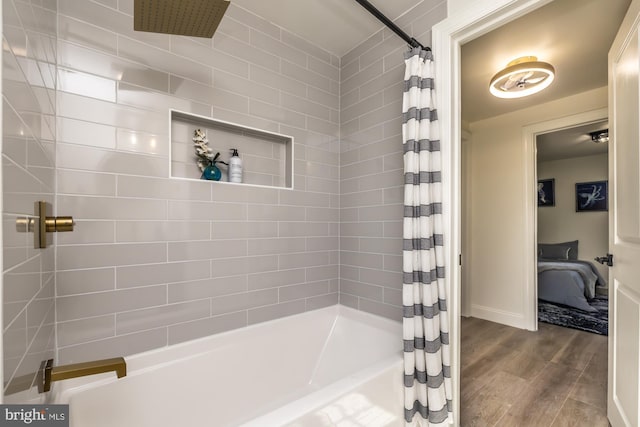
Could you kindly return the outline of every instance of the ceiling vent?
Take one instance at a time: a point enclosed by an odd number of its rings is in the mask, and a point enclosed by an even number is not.
[[[230,3],[230,0],[134,0],[134,30],[140,31],[179,35],[212,38]]]

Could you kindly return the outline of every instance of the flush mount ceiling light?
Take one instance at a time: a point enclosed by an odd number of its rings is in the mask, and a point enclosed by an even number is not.
[[[501,98],[516,98],[528,96],[541,91],[550,85],[554,79],[555,70],[549,63],[538,61],[536,56],[525,56],[516,59],[507,64],[507,67],[495,74],[490,83],[490,92],[495,96]]]
[[[589,133],[593,142],[596,143],[605,143],[609,141],[608,129],[603,129],[605,130],[601,130]]]

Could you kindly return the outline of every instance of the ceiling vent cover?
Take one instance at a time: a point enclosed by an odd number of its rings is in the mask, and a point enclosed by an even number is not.
[[[230,0],[134,0],[134,30],[170,34],[211,38],[214,34],[230,3]]]

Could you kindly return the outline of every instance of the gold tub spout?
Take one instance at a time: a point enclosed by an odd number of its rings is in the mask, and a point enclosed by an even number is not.
[[[126,376],[126,363],[123,357],[113,358],[53,367],[53,359],[47,360],[44,368],[43,383],[43,392],[50,392],[51,382],[62,380],[91,375],[114,371],[119,379]]]

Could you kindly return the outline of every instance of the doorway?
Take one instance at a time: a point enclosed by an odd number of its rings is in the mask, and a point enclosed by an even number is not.
[[[485,1],[474,3],[472,12],[464,14],[453,13],[451,17],[433,28],[434,50],[437,54],[436,73],[439,77],[438,105],[441,112],[441,123],[444,129],[443,159],[446,168],[455,171],[460,170],[461,156],[460,144],[463,119],[460,113],[462,93],[460,82],[461,57],[461,46],[548,3],[546,0],[505,1]],[[460,278],[471,261],[467,255],[463,259],[463,269],[458,267],[458,259],[461,253],[461,240],[460,225],[462,221],[460,191],[461,177],[455,173],[444,177],[444,201],[450,208],[450,215],[446,224],[448,244],[448,278],[452,331],[456,337],[460,337],[461,290],[459,286]],[[512,139],[519,141],[535,138],[535,131],[544,131],[549,129],[537,129],[536,124],[550,119],[548,115],[535,113],[527,118]],[[516,315],[508,310],[492,310],[492,314],[509,318],[520,323],[519,327],[523,327],[525,320],[532,317],[523,314],[532,298],[519,291],[515,296],[519,310]],[[517,232],[515,237],[526,236],[519,240],[525,242],[523,249],[518,249],[519,258],[528,260],[525,264],[532,270],[535,265],[536,252],[534,232]],[[581,106],[585,113],[602,109],[606,112],[606,87],[600,94],[590,93],[596,97],[604,95],[605,102],[595,102],[587,95],[566,102]],[[519,203],[520,209],[511,216],[525,219],[519,225],[530,224],[534,228],[536,223],[524,217],[535,217],[534,200]],[[523,175],[535,177],[535,165],[526,162],[533,157],[521,152],[516,167],[529,172]],[[459,395],[460,377],[458,352],[460,343],[454,343],[453,356],[453,379]],[[531,182],[519,181],[511,183],[523,194],[535,194],[535,178]],[[533,270],[524,273],[534,282],[535,274]],[[459,413],[459,400],[454,397],[455,413]],[[471,129],[470,133],[475,145],[476,129]],[[534,151],[534,145],[531,141],[524,149]],[[560,115],[565,117],[576,112],[566,111]],[[501,162],[498,157],[488,166]],[[473,180],[474,189],[480,186]],[[526,289],[536,289],[533,285]],[[447,140],[454,143],[446,145]],[[494,211],[501,211],[498,206]]]
[[[608,208],[608,126],[607,120],[536,135],[536,164],[538,192],[537,215],[537,262],[538,320],[543,322],[604,335],[608,334],[608,267],[594,260],[608,252],[609,227]]]
[[[463,318],[461,332],[461,397],[464,409],[461,413],[463,424],[484,423],[503,425],[546,425],[544,420],[563,419],[575,411],[574,418],[590,425],[606,425],[606,387],[607,337],[546,324],[537,325],[537,316],[532,317],[533,327],[527,328],[520,325],[516,328],[505,325],[505,321],[489,322],[479,317],[487,312],[475,311],[476,317]],[[607,109],[597,109],[522,127],[515,135],[522,149],[521,154],[525,160],[514,167],[514,176],[520,175],[527,192],[525,199],[533,202],[527,205],[529,244],[536,246],[536,214],[539,208],[535,205],[537,186],[536,169],[536,140],[548,133],[561,133],[586,123],[590,126],[606,123]],[[500,146],[492,152],[491,136],[496,134],[496,127],[490,123],[485,126],[471,126],[471,143],[462,141],[462,165],[476,169],[477,174],[472,180],[463,174],[462,187],[462,200],[470,201],[469,193],[475,193],[475,198],[486,199],[482,189],[486,184],[481,175],[501,177],[504,173],[494,162],[497,153],[505,148]],[[531,280],[530,296],[521,302],[533,313],[537,314],[536,252],[530,260]],[[469,221],[466,208],[461,215],[468,220],[462,222],[463,229],[469,223],[482,230],[487,229],[479,222]],[[502,118],[516,122],[519,115],[529,116],[533,110],[528,110]],[[554,390],[545,397],[554,397],[540,406],[542,390]],[[463,265],[462,279],[468,278],[465,267],[474,263],[475,255]],[[469,157],[473,157],[473,150],[479,151],[479,160],[469,163]],[[498,202],[492,199],[488,211]],[[539,413],[541,417],[532,418],[530,413]],[[486,172],[493,163],[494,172]],[[592,375],[583,373],[587,366]],[[591,414],[586,418],[582,418],[585,412]],[[478,147],[472,144],[480,140]],[[509,319],[516,316],[503,317]]]

